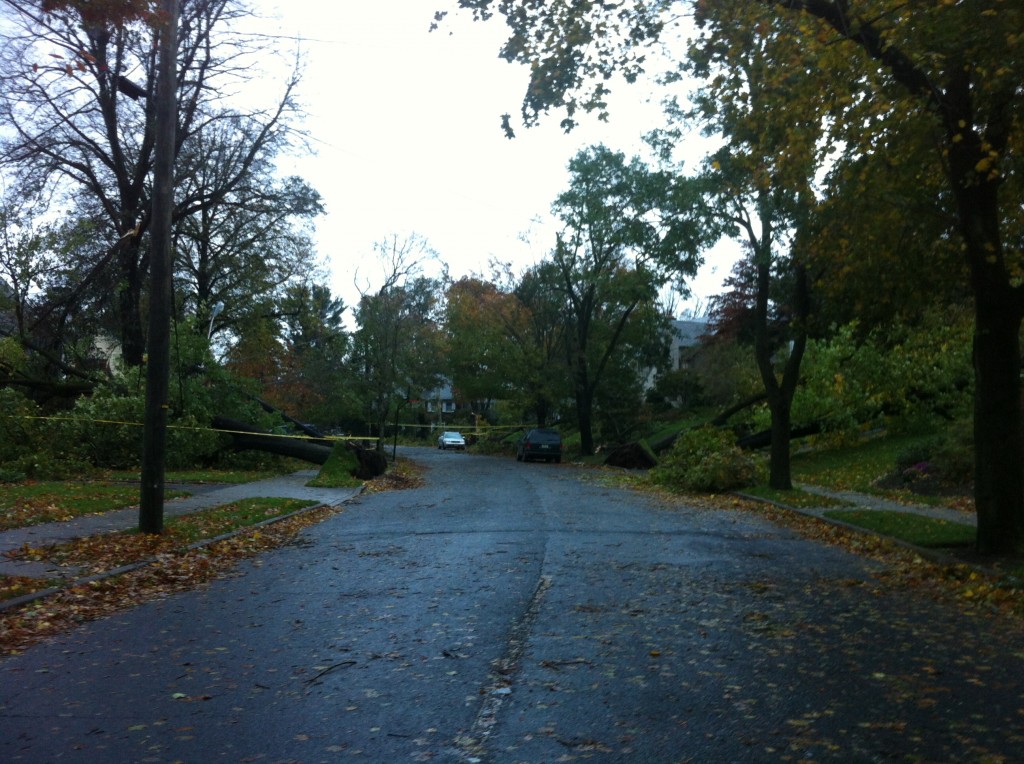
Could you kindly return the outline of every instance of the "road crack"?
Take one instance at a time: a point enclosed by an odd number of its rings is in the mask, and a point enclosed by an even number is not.
[[[481,688],[481,705],[470,729],[455,740],[455,747],[461,759],[469,764],[480,764],[486,761],[486,743],[497,721],[500,710],[505,701],[512,693],[512,686],[528,644],[529,638],[539,614],[541,603],[552,582],[550,576],[541,576],[526,609],[513,625],[509,635],[504,654],[493,662],[487,681]]]

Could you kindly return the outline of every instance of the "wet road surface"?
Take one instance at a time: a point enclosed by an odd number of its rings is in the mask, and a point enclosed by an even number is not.
[[[688,508],[605,485],[596,471],[429,449],[407,451],[428,467],[426,488],[362,496],[335,517],[307,531],[292,545],[265,555],[205,589],[146,604],[0,662],[0,762],[326,762],[345,761],[546,762],[975,761],[1024,760],[1024,643],[1019,632],[907,591],[892,591],[876,579],[882,565],[803,539],[747,513]]]

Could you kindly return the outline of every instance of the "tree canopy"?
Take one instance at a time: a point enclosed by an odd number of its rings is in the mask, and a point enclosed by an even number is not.
[[[1024,549],[1024,438],[1022,434],[1019,330],[1024,309],[1021,197],[1024,141],[1024,108],[1020,85],[1024,78],[1024,56],[1019,55],[1024,12],[1020,4],[990,0],[909,5],[893,0],[862,6],[838,0],[773,0],[737,4],[729,23],[755,37],[764,36],[773,17],[789,19],[786,49],[798,53],[767,59],[765,72],[780,86],[771,105],[786,95],[786,76],[805,74],[809,63],[829,76],[829,90],[801,92],[801,104],[820,106],[818,122],[826,127],[831,145],[849,160],[881,153],[899,163],[897,136],[912,134],[934,146],[924,177],[942,177],[935,187],[938,205],[950,209],[949,229],[957,237],[974,303],[976,499],[979,515],[978,548],[990,552]],[[600,112],[607,108],[608,83],[614,74],[635,80],[657,42],[670,47],[679,41],[677,22],[692,9],[695,21],[715,29],[722,4],[703,1],[603,3],[461,0],[457,4],[483,19],[499,14],[510,28],[502,54],[529,67],[530,81],[523,99],[523,119],[528,126],[550,109],[564,112],[564,126],[571,128],[580,108]]]

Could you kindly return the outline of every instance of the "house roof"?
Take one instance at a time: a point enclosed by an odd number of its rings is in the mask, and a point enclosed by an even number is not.
[[[689,319],[685,320],[672,320],[672,329],[676,340],[680,346],[689,347],[699,344],[700,338],[706,334],[708,325],[706,320],[698,319]]]

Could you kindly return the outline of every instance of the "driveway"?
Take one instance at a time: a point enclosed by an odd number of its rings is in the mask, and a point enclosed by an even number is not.
[[[406,451],[428,468],[424,489],[364,495],[287,547],[269,553],[200,591],[173,596],[99,622],[0,662],[0,760],[7,762],[328,762],[345,761],[548,762],[991,761],[1024,759],[1021,713],[1024,690],[1021,633],[1013,627],[887,583],[884,566],[798,537],[751,514],[680,506],[603,484],[600,472],[432,449]]]

